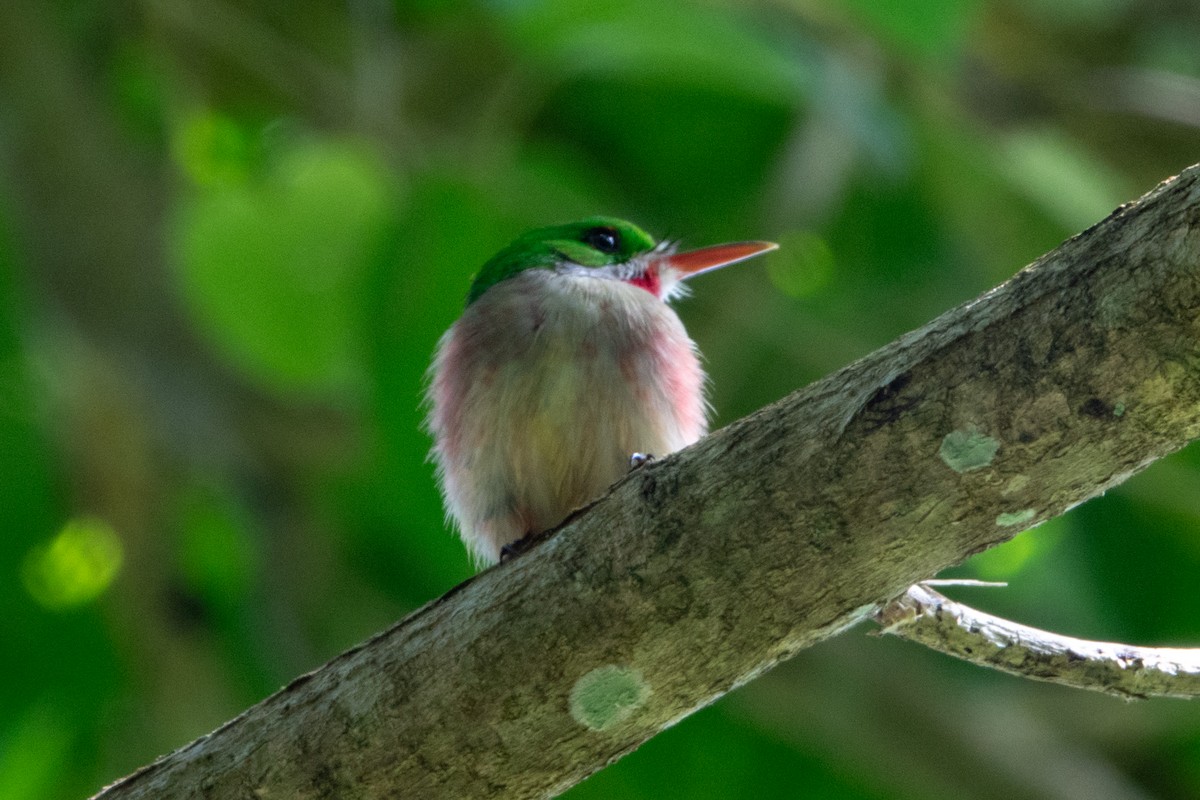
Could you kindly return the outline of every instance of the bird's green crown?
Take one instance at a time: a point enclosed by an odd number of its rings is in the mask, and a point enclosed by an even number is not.
[[[467,305],[473,303],[491,287],[528,269],[552,269],[564,263],[593,268],[605,267],[626,262],[655,248],[657,243],[651,236],[630,222],[610,217],[596,216],[581,221],[527,231],[486,262],[474,278],[467,297]]]

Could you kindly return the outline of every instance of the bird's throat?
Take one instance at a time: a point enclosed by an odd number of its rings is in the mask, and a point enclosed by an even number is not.
[[[639,275],[628,280],[627,283],[645,290],[652,294],[656,298],[662,298],[662,283],[658,268],[651,266]]]

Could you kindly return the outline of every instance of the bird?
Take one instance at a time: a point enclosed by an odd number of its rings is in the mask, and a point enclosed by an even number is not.
[[[684,279],[776,249],[774,242],[743,241],[677,253],[675,241],[658,241],[636,225],[621,219],[600,216],[525,232],[485,263],[471,282],[464,311],[439,340],[427,378],[425,426],[433,439],[431,454],[447,513],[479,567],[505,560],[594,498],[647,457],[664,456],[692,444],[707,432],[709,409],[699,351],[668,301],[685,294]]]

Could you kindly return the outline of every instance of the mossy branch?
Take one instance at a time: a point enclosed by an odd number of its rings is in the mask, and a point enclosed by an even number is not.
[[[713,434],[692,448],[636,471],[529,553],[468,581],[370,641],[298,680],[221,728],[106,789],[103,798],[268,797],[530,797],[557,793],[634,748],[657,732],[798,651],[860,620],[919,580],[1094,496],[1200,435],[1200,168],[1192,168],[1059,247],[1009,281],[829,377]]]

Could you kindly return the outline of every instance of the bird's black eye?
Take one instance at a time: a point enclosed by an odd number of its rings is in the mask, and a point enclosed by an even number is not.
[[[582,236],[582,242],[605,254],[614,254],[620,250],[621,244],[620,233],[612,227],[595,227],[584,232]]]

